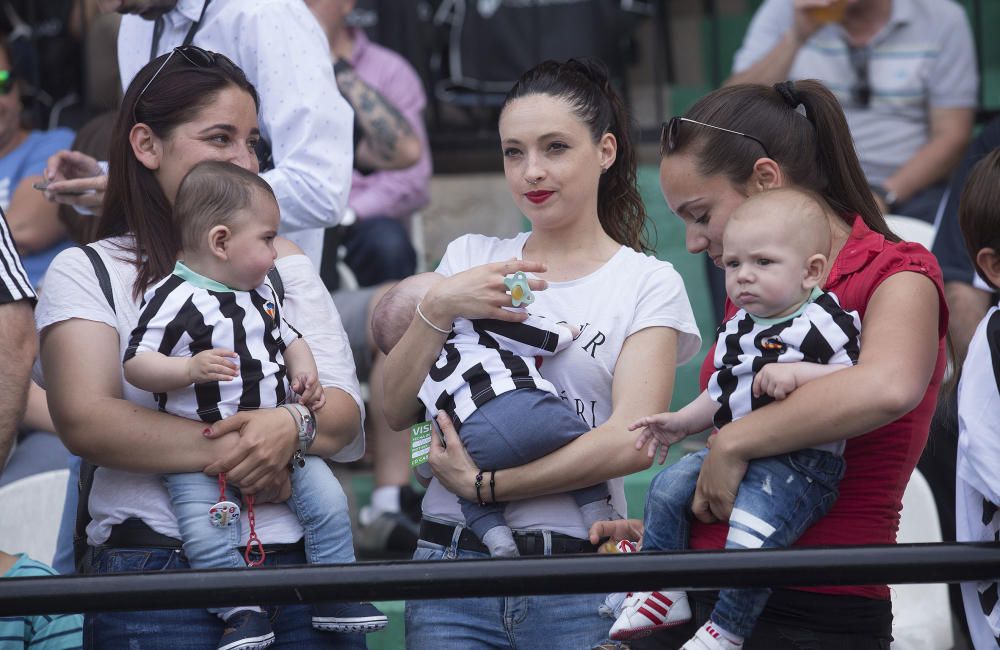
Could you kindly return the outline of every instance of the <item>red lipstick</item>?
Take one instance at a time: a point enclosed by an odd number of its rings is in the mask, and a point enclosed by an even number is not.
[[[525,194],[526,198],[530,201],[535,204],[540,204],[547,200],[554,192],[550,191],[536,190],[537,191],[532,191]]]

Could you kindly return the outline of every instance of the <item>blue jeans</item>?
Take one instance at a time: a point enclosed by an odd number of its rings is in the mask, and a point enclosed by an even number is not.
[[[565,401],[546,391],[534,389],[518,389],[500,395],[481,406],[461,424],[459,435],[468,452],[478,467],[490,470],[496,470],[523,465],[551,453],[587,432],[590,428]],[[502,502],[483,505],[459,498],[466,524],[481,541],[487,531],[496,526],[506,526]],[[598,484],[570,492],[578,506],[608,498],[609,490],[606,481]],[[484,499],[489,493],[489,485],[484,485]]]
[[[845,465],[841,457],[819,450],[807,449],[793,453],[751,461],[738,492],[729,524],[730,528],[726,543],[726,549],[757,548],[782,548],[791,545],[811,525],[828,512],[836,500]],[[690,523],[690,508],[701,466],[709,450],[705,449],[687,456],[655,476],[650,486],[645,507],[643,551],[687,549]],[[710,618],[718,625],[735,634],[748,638],[770,595],[770,588],[723,589]]]
[[[406,647],[411,650],[503,648],[530,650],[548,647],[564,650],[589,650],[607,638],[609,620],[599,617],[598,610],[604,599],[604,594],[521,596],[457,599],[411,600],[406,602]],[[457,549],[456,543],[446,547],[420,540],[414,555],[414,560],[446,560],[488,558],[485,554]]]
[[[345,262],[355,275],[360,286],[371,286],[407,277],[415,272],[417,259],[406,225],[398,219],[389,217],[374,217],[360,220],[348,227],[343,243],[345,250]]]
[[[300,520],[305,534],[306,556],[310,564],[351,563],[355,560],[347,498],[339,482],[322,459],[308,455],[304,467],[296,467],[291,475],[292,495],[287,503]],[[194,568],[241,568],[246,566],[244,558],[237,548],[240,544],[242,527],[238,524],[221,528],[212,527],[207,510],[219,500],[218,478],[199,473],[165,474],[164,479],[178,523],[186,555]],[[239,502],[238,491],[227,485],[226,499]]]
[[[215,650],[223,633],[224,622],[217,617],[200,608],[186,609],[87,613],[84,622],[84,648],[99,650],[139,648],[145,650],[172,650],[178,648],[189,650]],[[311,612],[308,603],[265,607],[276,636],[274,648],[316,649],[325,648],[359,649],[367,647],[364,634],[341,634],[314,630],[311,625]],[[113,548],[99,547],[94,550],[88,573],[103,574],[147,572],[190,568],[182,551],[162,548]],[[265,566],[290,566],[305,564],[306,558],[301,551],[268,551]]]

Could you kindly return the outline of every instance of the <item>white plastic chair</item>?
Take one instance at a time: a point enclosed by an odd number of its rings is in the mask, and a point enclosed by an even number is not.
[[[890,586],[893,614],[892,632],[894,639],[890,647],[894,650],[947,650],[954,646],[955,641],[948,590],[946,584],[905,584]],[[898,543],[922,543],[943,541],[935,500],[929,484],[919,471],[914,469],[902,499],[903,504],[897,538]]]
[[[69,469],[60,469],[24,477],[0,488],[0,549],[10,553],[26,553],[35,560],[51,565],[54,557],[69,474]]]
[[[886,215],[885,218],[888,225],[893,232],[899,236],[902,240],[920,244],[929,249],[931,248],[935,234],[935,228],[933,224],[917,219],[901,215]]]

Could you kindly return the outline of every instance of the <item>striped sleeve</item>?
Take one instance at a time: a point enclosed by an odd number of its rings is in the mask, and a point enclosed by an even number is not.
[[[0,304],[5,304],[25,299],[34,300],[36,295],[29,281],[16,250],[5,216],[0,211]]]
[[[476,319],[477,330],[490,331],[504,349],[508,350],[519,356],[551,356],[569,346],[573,340],[572,333],[568,327],[538,315],[529,315],[528,320],[521,322],[512,322],[493,319]]]
[[[184,289],[188,287],[183,279],[172,274],[165,278],[146,293],[146,300],[137,323],[131,334],[128,346],[123,357],[123,363],[127,362],[137,354],[143,352],[158,352],[170,357],[173,346],[177,341],[177,331],[184,332],[185,328],[177,324],[182,308],[190,303],[191,292]],[[168,333],[174,334],[171,338]]]
[[[82,648],[82,631],[83,617],[79,614],[58,614],[60,615],[42,616],[34,617],[33,622],[34,627],[33,634],[27,648],[41,650],[69,650]]]

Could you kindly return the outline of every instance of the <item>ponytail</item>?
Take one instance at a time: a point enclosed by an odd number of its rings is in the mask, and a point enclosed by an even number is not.
[[[806,111],[806,117],[815,127],[815,161],[826,181],[826,187],[823,194],[829,204],[839,215],[846,216],[858,213],[869,228],[881,234],[891,241],[899,241],[898,237],[890,230],[874,198],[857,156],[852,137],[842,109],[835,96],[821,83],[815,80],[784,83],[794,87]]]
[[[792,184],[818,193],[840,217],[849,223],[858,214],[868,227],[892,241],[900,241],[889,229],[877,206],[857,157],[846,119],[836,97],[817,80],[787,81],[770,87],[757,84],[742,84],[721,88],[700,99],[683,117],[749,135],[763,143],[770,157],[777,162]],[[734,185],[742,186],[746,183],[761,152],[759,144],[752,139],[735,137],[730,133],[713,129],[692,127],[684,124],[676,135],[673,148],[664,155],[690,149],[697,158],[700,173],[706,176],[724,174]]]
[[[650,250],[646,239],[646,212],[636,184],[636,152],[631,140],[631,123],[622,99],[611,84],[606,67],[596,59],[570,59],[564,63],[546,61],[525,72],[507,94],[501,112],[514,100],[524,96],[540,94],[562,99],[568,103],[577,117],[587,125],[595,144],[606,133],[613,135],[617,143],[616,160],[599,178],[597,209],[602,228],[616,242],[641,252]]]

